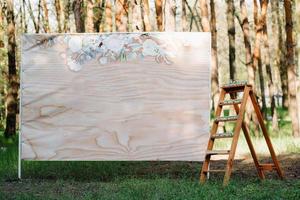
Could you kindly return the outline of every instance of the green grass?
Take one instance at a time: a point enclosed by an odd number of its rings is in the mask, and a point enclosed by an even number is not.
[[[18,158],[17,137],[7,140],[5,140],[0,132],[0,199],[96,199],[215,199],[300,199],[300,181],[299,177],[300,159],[300,140],[296,139],[291,136],[290,121],[285,110],[279,110],[280,119],[280,134],[271,134],[274,147],[277,153],[281,154],[280,159],[286,174],[287,179],[283,180],[279,180],[273,171],[267,174],[267,180],[261,182],[257,177],[254,166],[251,159],[245,160],[238,160],[237,162],[228,187],[222,188],[222,182],[223,174],[212,174],[210,180],[205,185],[200,185],[198,181],[199,171],[201,168],[201,162],[161,162],[157,161],[149,162],[87,162],[71,161],[67,162],[61,161],[22,161],[22,174],[23,178],[21,181],[17,180],[17,164]],[[265,143],[261,137],[252,137],[254,145],[259,153],[268,155]],[[237,153],[241,154],[247,154],[250,152],[242,135],[239,141]],[[219,148],[228,148],[230,140],[216,143]],[[227,129],[232,128],[230,124]],[[224,165],[226,161],[221,161]],[[269,130],[271,125],[268,125]]]

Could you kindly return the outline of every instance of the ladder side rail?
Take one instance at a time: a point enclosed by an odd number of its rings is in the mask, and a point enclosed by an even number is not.
[[[232,170],[233,162],[237,145],[240,132],[244,115],[245,109],[247,102],[247,100],[249,96],[250,88],[249,86],[245,86],[244,92],[241,105],[240,108],[240,110],[237,121],[236,120],[236,125],[234,129],[234,133],[231,146],[229,155],[227,163],[226,170],[223,182],[223,186],[226,186],[229,182],[230,177]]]
[[[207,177],[207,175],[205,171],[208,171],[209,164],[211,156],[212,155],[205,155],[205,159],[203,163],[202,169],[200,173],[200,182],[203,183],[204,183]],[[218,122],[214,121],[213,124],[212,128],[210,132],[210,137],[208,143],[207,150],[212,150],[214,142],[215,141],[211,139],[212,134],[213,135],[215,135],[218,129]],[[221,115],[222,109],[222,105],[220,105],[220,101],[221,102],[224,100],[226,93],[224,89],[222,87],[220,94],[219,102],[218,102],[215,114],[215,117],[219,117]]]
[[[247,127],[244,121],[242,123],[242,129],[247,143],[252,157],[258,174],[261,179],[265,179],[265,177],[263,171],[264,170],[261,170],[259,166],[260,166],[259,163],[255,150],[255,149],[251,140],[251,139],[248,128]],[[237,115],[239,114],[239,110],[240,110],[238,105],[236,104],[233,105]],[[232,95],[230,95],[233,100],[234,98],[234,96]],[[248,102],[248,99],[247,100]]]
[[[264,122],[262,114],[260,111],[259,107],[254,94],[253,91],[250,91],[250,97],[255,111],[260,125],[263,133],[263,135],[265,139],[270,153],[277,172],[279,177],[280,177],[282,180],[284,176],[282,171],[281,169],[278,161],[273,147],[265,125]]]

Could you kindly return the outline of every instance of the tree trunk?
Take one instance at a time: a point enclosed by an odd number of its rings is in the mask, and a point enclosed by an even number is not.
[[[230,78],[231,80],[235,80],[237,78],[236,75],[236,61],[235,56],[236,58],[235,51],[235,24],[234,15],[235,11],[234,2],[233,0],[227,0],[227,12],[226,10],[227,20],[228,33],[229,43],[229,68]]]
[[[70,10],[71,2],[70,0],[66,0],[65,5],[64,11],[65,15],[64,22],[64,32],[66,33],[70,31],[69,23],[70,17]]]
[[[118,0],[116,6],[117,10],[116,11],[116,27],[118,32],[125,32],[127,31],[128,17],[128,0]]]
[[[4,56],[4,52],[1,50],[5,48],[4,38],[5,39],[4,21],[4,15],[6,7],[0,3],[0,54],[1,57]],[[2,98],[0,98],[0,104],[3,106],[0,106],[0,128],[3,130],[5,126],[4,124],[5,120],[6,114],[5,106],[2,105],[5,105],[5,85],[4,83],[0,83],[0,94]],[[3,71],[5,70],[1,68],[0,71],[0,79],[3,80],[5,75]],[[0,60],[0,65],[2,65],[3,60]]]
[[[132,31],[135,32],[140,32],[144,31],[143,23],[142,14],[141,0],[133,0],[131,1],[132,3]]]
[[[298,20],[296,25],[297,39],[297,44],[298,52],[297,50],[298,62],[298,72],[300,72],[300,23]],[[297,94],[298,110],[298,121],[300,127],[300,77],[298,74],[298,87]],[[300,19],[300,3],[298,0],[296,3],[296,7],[297,19]]]
[[[74,16],[75,20],[76,32],[80,33],[85,32],[84,22],[83,15],[84,17],[83,4],[83,0],[74,0],[73,4],[73,8]]]
[[[54,1],[55,5],[56,16],[57,24],[57,30],[60,34],[62,32],[61,23],[61,7],[60,0],[56,0]]]
[[[45,32],[47,33],[51,32],[49,24],[49,22],[48,9],[46,0],[42,0],[42,8],[44,12],[44,18],[43,22],[44,21],[43,23]]]
[[[279,66],[280,74],[281,85],[282,95],[282,105],[284,108],[288,108],[288,88],[287,69],[286,64],[284,61],[284,57],[285,47],[283,42],[283,38],[282,21],[281,14],[279,6],[279,1],[272,1],[271,0],[272,12],[276,13],[273,15],[276,16],[275,23],[277,24],[278,28],[278,41],[276,51],[276,56],[277,62]]]
[[[149,4],[148,0],[141,0],[141,9],[142,19],[144,30],[144,31],[148,32],[151,31],[151,27],[150,20],[149,16],[150,16]]]
[[[299,125],[298,120],[298,114],[297,109],[298,111],[297,98],[297,85],[296,68],[294,58],[294,53],[295,53],[294,49],[293,30],[292,9],[291,1],[289,0],[284,0],[285,15],[286,25],[286,42],[287,52],[286,57],[288,76],[288,82],[289,104],[289,114],[291,118],[292,122],[293,136],[298,137],[300,137]]]
[[[266,14],[263,19],[264,26],[263,27],[263,33],[264,47],[266,51],[265,56],[265,63],[268,80],[269,95],[270,101],[271,110],[272,122],[272,127],[273,131],[278,131],[278,120],[277,113],[275,105],[275,98],[274,94],[275,92],[275,88],[273,80],[272,69],[270,59],[271,56],[270,53],[269,41],[267,29],[267,14]],[[261,0],[261,7],[265,6],[268,7],[268,0]],[[265,4],[267,5],[262,5]]]
[[[245,61],[247,69],[248,79],[248,83],[252,85],[254,90],[255,88],[255,76],[256,70],[253,65],[252,60],[252,53],[250,39],[250,27],[248,17],[248,13],[246,4],[245,0],[240,0],[241,19],[238,15],[237,17],[243,32],[244,45],[245,49]],[[247,103],[246,109],[245,122],[248,129],[250,128],[251,115],[253,111],[252,105],[248,104]]]
[[[163,4],[162,0],[155,0],[155,4],[156,16],[158,31],[162,31],[164,30],[163,23]]]
[[[23,4],[24,2],[25,6],[26,4],[28,9],[29,15],[33,23],[35,29],[35,33],[39,33],[39,25],[36,21],[35,16],[34,16],[31,4],[31,2],[32,1],[28,0],[28,4],[27,5],[25,0],[23,0]]]
[[[265,99],[264,84],[262,68],[261,57],[261,46],[260,48],[261,42],[261,38],[262,40],[264,22],[263,19],[265,18],[267,10],[267,6],[264,5],[261,9],[261,15],[262,16],[258,17],[258,9],[257,0],[253,0],[254,4],[254,10],[253,17],[254,15],[255,33],[255,42],[253,56],[253,68],[256,69],[258,68],[259,72],[260,84],[261,91],[262,103],[263,111],[265,111],[266,106]]]
[[[184,32],[188,31],[187,21],[187,17],[186,4],[186,0],[182,0],[182,31]]]
[[[8,44],[7,48],[8,58],[8,87],[6,101],[7,108],[6,121],[6,126],[4,134],[6,138],[15,135],[16,133],[16,115],[18,111],[18,88],[19,88],[17,79],[18,79],[17,75],[16,62],[16,46],[15,33],[14,10],[14,4],[13,0],[7,0],[7,12],[6,16],[7,24],[7,32]]]
[[[94,8],[93,2],[92,0],[86,0],[86,31],[90,33],[94,32],[94,22],[93,17],[94,19],[93,6]]]
[[[215,4],[214,0],[210,0],[210,5],[211,21],[210,19],[211,25],[211,45],[212,49],[211,52],[212,56],[211,63],[211,81],[212,97],[214,108],[214,110],[217,106],[219,95],[219,89],[218,70],[218,61],[217,42],[217,36],[216,21]],[[202,14],[202,10],[201,8],[201,12]],[[204,18],[203,15],[202,18]]]
[[[111,2],[112,1],[108,0],[105,5],[106,6],[105,9],[105,31],[108,32],[112,32],[112,7]]]
[[[107,0],[99,0],[97,1],[98,7],[98,11],[96,15],[95,25],[94,26],[96,30],[96,32],[103,32],[104,30],[105,18],[106,1]]]
[[[176,5],[175,0],[167,0],[165,1],[164,10],[164,16],[163,21],[164,27],[164,31],[175,31],[176,21],[176,15],[175,17],[176,9]]]
[[[28,29],[28,26],[26,18],[25,5],[26,5],[25,0],[23,0],[22,3],[22,12],[24,13],[23,17],[24,25],[24,31],[23,29],[24,33],[27,33]]]

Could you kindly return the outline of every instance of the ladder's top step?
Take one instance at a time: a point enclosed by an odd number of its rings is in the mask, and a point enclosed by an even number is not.
[[[230,121],[234,121],[238,119],[238,116],[227,116],[225,117],[218,117],[214,120],[217,122],[223,122]]]
[[[229,138],[233,137],[233,132],[227,132],[223,133],[216,133],[216,134],[211,136],[211,138]]]
[[[229,99],[231,100],[227,100],[220,102],[220,105],[227,105],[240,104],[242,100],[240,99]]]
[[[227,84],[225,84],[221,87],[225,89],[226,88],[232,88],[244,86],[248,85],[247,81],[241,81],[235,80],[237,81],[231,81]]]
[[[229,154],[230,150],[207,150],[206,154],[209,155],[225,155]]]

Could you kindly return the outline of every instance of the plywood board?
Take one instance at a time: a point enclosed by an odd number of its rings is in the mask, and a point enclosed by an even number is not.
[[[209,133],[210,55],[210,33],[110,33],[108,34],[57,34],[51,35],[45,34],[23,35],[22,40],[21,94],[21,158],[27,160],[190,160],[198,161],[202,160],[206,147]]]

